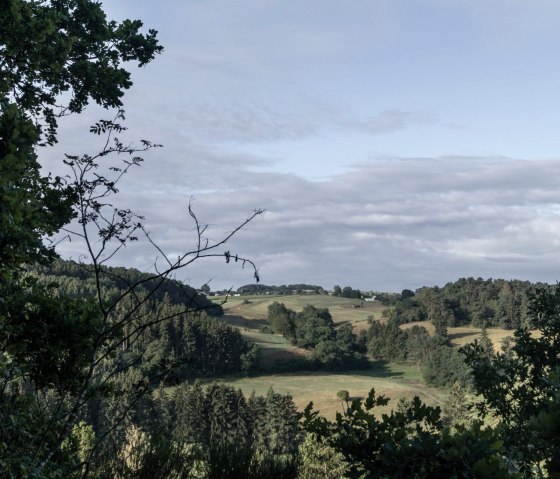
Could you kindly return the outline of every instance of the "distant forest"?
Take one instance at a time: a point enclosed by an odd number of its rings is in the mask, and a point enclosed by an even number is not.
[[[326,294],[326,292],[321,286],[305,284],[295,284],[276,286],[270,286],[262,284],[248,284],[238,288],[236,293],[245,294],[275,294],[279,295],[300,294],[308,293],[311,294]]]
[[[419,321],[430,321],[435,325],[440,324],[451,327],[468,324],[478,327],[500,327],[506,329],[514,329],[521,326],[532,327],[528,318],[528,305],[530,296],[536,288],[552,289],[551,286],[540,283],[534,284],[527,281],[494,279],[470,278],[463,278],[442,287],[423,287],[413,292],[409,290],[404,290],[399,301],[395,302],[395,308],[392,314],[395,321],[400,324]]]

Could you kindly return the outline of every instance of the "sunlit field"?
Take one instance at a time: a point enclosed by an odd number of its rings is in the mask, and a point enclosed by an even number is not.
[[[347,321],[354,323],[366,322],[368,317],[372,316],[376,319],[380,319],[382,311],[387,308],[378,302],[366,302],[362,300],[322,295],[261,295],[229,297],[223,307],[226,315],[238,315],[250,319],[266,319],[268,306],[275,301],[285,304],[287,308],[297,311],[301,311],[305,305],[310,304],[318,308],[328,308],[336,324]]]
[[[370,303],[359,300],[323,295],[255,295],[249,296],[228,297],[227,302],[223,304],[225,315],[223,319],[232,325],[238,327],[244,336],[256,343],[261,349],[264,363],[280,359],[289,359],[295,355],[307,355],[306,351],[293,347],[286,339],[278,335],[260,333],[261,329],[266,325],[267,307],[275,301],[283,303],[289,308],[299,312],[305,305],[310,304],[318,308],[328,308],[336,324],[351,322],[355,332],[368,328],[368,317],[377,320],[383,320],[382,313],[387,307],[378,302]],[[463,346],[481,337],[481,328],[466,326],[448,328],[448,332],[452,346]],[[507,337],[513,337],[513,331],[496,328],[488,328],[487,332],[496,349],[500,349],[503,339]],[[434,327],[429,321],[404,324],[400,327],[404,329],[419,325],[426,328],[431,335],[434,331]]]
[[[432,405],[441,405],[447,397],[447,391],[427,386],[423,381],[421,369],[417,366],[376,362],[371,370],[342,373],[314,372],[298,372],[282,374],[270,374],[253,377],[232,377],[213,380],[240,388],[247,394],[265,395],[271,386],[275,391],[292,395],[298,408],[303,409],[311,400],[320,412],[331,419],[344,405],[336,395],[339,390],[347,390],[351,397],[366,397],[371,388],[392,399],[389,405],[379,409],[379,413],[387,412],[396,406],[399,399],[411,399],[417,395],[425,402]],[[359,300],[321,295],[256,295],[250,296],[229,297],[223,305],[225,313],[223,320],[238,328],[246,338],[256,343],[261,351],[261,365],[266,367],[279,362],[310,355],[309,351],[297,348],[280,335],[262,333],[262,329],[267,325],[267,308],[274,300],[283,303],[289,308],[299,312],[307,303],[319,308],[328,308],[336,324],[351,322],[355,332],[368,327],[368,319],[384,321],[382,314],[387,307],[378,302],[370,303]],[[482,329],[468,326],[448,328],[451,344],[458,347],[480,338]],[[500,348],[504,338],[513,336],[513,331],[490,327],[487,332],[496,349]],[[417,325],[424,326],[432,335],[435,329],[429,321],[405,324],[400,327],[404,329]]]
[[[448,395],[446,391],[426,386],[422,379],[421,370],[415,366],[378,363],[374,364],[372,369],[365,371],[351,371],[346,373],[308,372],[266,375],[255,377],[233,377],[208,380],[208,383],[215,382],[227,384],[240,389],[247,395],[253,392],[258,395],[265,395],[271,387],[277,392],[290,394],[299,410],[305,408],[309,402],[313,401],[314,409],[318,409],[325,417],[333,418],[337,411],[342,411],[343,404],[336,394],[339,390],[347,390],[352,398],[358,397],[362,398],[366,397],[371,388],[375,388],[376,394],[383,394],[392,399],[387,407],[379,408],[378,414],[386,412],[395,407],[400,398],[411,399],[415,396],[419,396],[424,402],[433,405],[441,405]]]

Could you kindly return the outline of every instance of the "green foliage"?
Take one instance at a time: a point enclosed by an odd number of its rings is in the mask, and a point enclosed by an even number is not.
[[[42,284],[25,274],[26,266],[35,263],[48,264],[55,256],[53,246],[44,243],[44,238],[52,235],[75,216],[73,209],[78,199],[78,189],[61,179],[42,175],[36,152],[43,140],[50,144],[56,141],[56,115],[80,112],[90,99],[103,106],[119,106],[123,90],[131,85],[128,72],[119,66],[121,61],[138,60],[140,64],[148,63],[159,50],[154,32],[139,34],[140,22],[125,21],[122,25],[107,21],[99,3],[88,1],[63,0],[54,2],[34,2],[19,0],[7,0],[1,3],[0,45],[0,357],[4,358],[0,385],[0,477],[66,477],[80,460],[79,449],[62,448],[78,420],[77,411],[87,397],[96,393],[91,386],[93,350],[110,355],[100,347],[99,338],[114,339],[118,331],[102,331],[100,307],[91,300],[58,296],[52,285]],[[63,92],[70,92],[68,105],[63,105]],[[98,383],[97,392],[103,389],[103,383]],[[57,113],[54,105],[62,105]]]
[[[75,216],[72,207],[76,197],[72,188],[64,185],[62,178],[42,177],[34,148],[38,139],[38,134],[34,123],[14,104],[10,104],[0,96],[0,262],[4,277],[10,271],[24,263],[44,262],[54,258],[54,250],[44,245],[43,238],[52,235]]]
[[[430,336],[426,329],[417,325],[403,330],[399,325],[399,320],[392,316],[386,323],[371,321],[366,336],[367,351],[371,357],[387,361],[400,362],[409,362],[423,367],[424,378],[428,384],[440,387],[450,387],[456,381],[466,387],[470,381],[470,370],[465,364],[463,358],[456,349],[449,346],[445,337],[440,334]]]
[[[186,445],[192,453],[192,458],[199,463],[198,468],[202,478],[236,478],[240,477],[255,478],[267,477],[276,478],[295,478],[298,464],[298,447],[301,440],[299,421],[300,416],[290,396],[276,393],[270,389],[266,397],[252,395],[247,400],[241,391],[228,386],[215,384],[203,389],[199,383],[190,386],[184,385],[177,388],[172,398],[161,397],[153,406],[159,410],[170,408],[170,415],[162,429],[161,419],[158,419],[158,426],[153,435],[161,435],[164,430],[171,431],[172,442]]]
[[[152,274],[144,273],[132,268],[102,266],[99,271],[100,275],[96,275],[93,265],[57,259],[47,265],[35,265],[27,267],[28,271],[37,276],[42,283],[56,284],[57,292],[60,296],[87,298],[95,297],[99,287],[103,292],[105,301],[110,302],[114,301],[124,294],[131,285],[136,285],[134,291],[136,295],[145,297],[154,302],[168,302],[173,305],[179,306],[184,310],[204,311],[207,315],[219,317],[223,315],[223,309],[220,305],[213,302],[204,295],[198,294],[194,288],[174,279],[167,279],[163,282]]]
[[[180,478],[190,478],[201,477],[197,473],[197,459],[196,452],[185,443],[173,439],[162,431],[150,434],[135,426],[127,428],[123,444],[118,452],[109,458],[103,466],[104,470],[100,477],[108,473],[114,478],[139,479],[150,478],[157,479]]]
[[[494,348],[493,344],[488,335],[487,329],[483,326],[481,333],[480,339],[478,343],[483,352],[486,356],[490,358],[494,355]]]
[[[531,283],[522,281],[488,280],[469,278],[462,278],[455,282],[446,284],[443,288],[435,287],[422,287],[413,296],[408,292],[401,296],[400,300],[396,302],[394,316],[399,323],[427,320],[431,321],[442,333],[446,326],[455,326],[470,323],[474,326],[497,326],[509,329],[524,325],[530,326],[527,313],[527,296],[534,287]]]
[[[406,359],[406,333],[400,329],[396,322],[390,320],[386,323],[382,323],[377,321],[372,321],[367,332],[367,347],[369,355],[376,359],[384,359],[390,361],[402,361]]]
[[[227,374],[251,370],[255,368],[257,361],[256,347],[245,340],[238,329],[232,327],[215,319],[196,316],[190,318],[183,314],[172,321],[160,323],[159,346],[158,354],[164,357],[169,356],[176,358],[178,362],[186,364],[189,368],[185,375],[210,374]],[[167,332],[167,337],[163,332]]]
[[[329,479],[343,479],[347,477],[345,474],[348,467],[345,461],[343,455],[327,444],[327,440],[312,433],[308,433],[300,447],[299,451],[301,463],[298,472],[297,479],[314,479],[318,478]]]
[[[28,277],[19,282],[0,285],[5,301],[0,302],[0,351],[5,351],[14,363],[18,365],[19,372],[12,371],[12,377],[32,382],[39,388],[52,387],[62,391],[74,391],[80,387],[86,376],[91,352],[94,346],[95,337],[99,334],[101,326],[99,310],[95,301],[56,296],[53,292],[53,288],[39,284],[34,278]]]
[[[334,338],[334,324],[329,311],[325,308],[317,308],[311,305],[306,305],[301,312],[296,313],[295,320],[295,341],[298,346],[304,348],[314,348],[320,341],[327,340]]]
[[[415,293],[412,291],[408,289],[404,289],[401,293],[400,298],[401,301],[405,301],[406,299],[414,297]]]
[[[466,389],[457,381],[453,383],[453,384],[449,393],[449,396],[442,406],[443,417],[446,424],[450,426],[464,424],[469,420],[471,409],[470,404],[471,402],[468,397]]]
[[[337,392],[337,397],[342,401],[347,402],[349,399],[349,392],[346,390],[341,390]]]
[[[82,472],[85,473],[87,469],[83,466],[86,465],[92,453],[95,446],[95,433],[91,425],[82,420],[78,424],[74,425],[70,434],[63,442],[61,446],[61,450],[67,450],[75,454],[78,464],[82,465]]]
[[[4,0],[2,7],[2,21],[0,27],[0,98],[11,98],[17,105],[19,110],[44,119],[47,126],[46,139],[50,144],[56,141],[57,114],[80,113],[91,99],[105,108],[122,107],[121,99],[125,90],[131,86],[130,73],[122,66],[122,62],[137,61],[140,67],[150,62],[162,49],[156,39],[157,31],[151,30],[146,34],[139,33],[143,23],[138,20],[126,20],[120,24],[108,20],[100,4],[89,0],[59,0],[55,2],[32,2],[21,0]],[[57,111],[61,93],[70,92],[68,104]]]
[[[361,299],[362,297],[360,290],[355,290],[349,286],[344,286],[346,287],[342,288],[338,285],[335,285],[333,289],[333,295],[337,297],[341,297],[355,299]]]
[[[440,336],[431,337],[424,327],[416,325],[410,328],[404,329],[400,328],[397,320],[391,318],[385,323],[372,320],[366,334],[366,338],[367,350],[370,356],[376,359],[399,362],[410,362],[420,365],[424,365],[432,353],[444,344]]]
[[[459,426],[454,433],[445,428],[440,416],[440,409],[427,406],[417,398],[400,410],[378,416],[373,413],[374,407],[387,405],[388,399],[382,396],[377,397],[372,389],[365,401],[355,400],[343,414],[338,413],[335,421],[331,422],[313,412],[311,403],[304,412],[304,427],[324,439],[327,445],[343,455],[348,465],[347,477],[352,478],[430,478],[435,477],[458,478],[511,478],[501,457],[502,445],[491,428],[483,428],[479,422],[467,427]]]
[[[349,286],[347,286],[342,289],[341,294],[342,297],[356,299],[361,299],[362,296],[360,290],[355,290]]]
[[[306,305],[301,312],[296,312],[287,308],[283,303],[273,302],[268,308],[268,321],[274,332],[281,334],[300,347],[313,350],[312,358],[316,366],[330,370],[359,369],[369,367],[368,363],[362,352],[350,324],[345,324],[336,328],[329,311],[325,308],[317,308],[311,305]]]
[[[283,303],[274,302],[268,306],[268,321],[270,326],[274,332],[288,338],[293,338],[295,334],[295,312],[287,308]]]
[[[525,327],[515,330],[515,343],[507,349],[507,354],[497,353],[484,347],[481,341],[463,348],[467,363],[472,367],[474,391],[484,398],[477,404],[482,415],[490,415],[499,421],[499,426],[512,467],[516,468],[526,477],[542,477],[542,466],[550,477],[556,477],[560,472],[559,452],[560,446],[559,384],[560,360],[558,352],[560,348],[560,288],[556,287],[554,291],[544,288],[538,289],[531,298],[529,313],[531,322],[541,331],[540,337],[533,337]]]
[[[464,358],[457,349],[445,345],[441,345],[432,352],[425,363],[423,373],[424,378],[428,384],[439,387],[450,387],[457,382],[463,387],[469,386],[471,382],[471,373],[470,369],[465,363]]]

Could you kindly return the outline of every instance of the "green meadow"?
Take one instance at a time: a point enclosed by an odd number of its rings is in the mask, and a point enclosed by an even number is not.
[[[253,377],[230,377],[201,381],[205,383],[216,382],[226,384],[240,389],[246,394],[265,395],[271,387],[278,393],[287,393],[292,396],[297,407],[302,410],[312,401],[316,410],[320,410],[322,414],[329,418],[333,418],[336,413],[342,411],[343,403],[337,398],[336,393],[341,390],[347,390],[352,398],[364,398],[373,387],[377,394],[385,395],[392,399],[388,405],[378,410],[379,414],[386,412],[395,407],[400,398],[411,399],[416,395],[428,404],[441,405],[447,396],[447,392],[436,388],[426,386],[422,378],[421,371],[418,367],[409,365],[387,364],[380,362],[375,362],[370,370],[362,371],[350,371],[345,373],[307,372],[265,375]]]
[[[377,394],[382,394],[392,399],[388,406],[379,409],[379,413],[387,412],[396,406],[399,399],[411,399],[416,395],[428,404],[439,405],[447,398],[447,391],[427,386],[424,382],[421,369],[414,365],[393,364],[380,362],[373,363],[372,369],[339,373],[312,371],[260,375],[253,377],[229,377],[210,380],[230,385],[240,389],[247,394],[264,395],[271,388],[280,393],[289,393],[294,399],[296,405],[302,410],[310,402],[324,415],[330,418],[343,409],[343,404],[336,394],[339,390],[347,390],[352,398],[364,398],[373,387]],[[261,329],[266,326],[267,307],[275,301],[284,303],[286,307],[298,311],[308,304],[321,308],[328,308],[336,324],[351,322],[355,331],[367,328],[368,317],[382,321],[382,311],[388,308],[377,302],[371,303],[359,300],[322,295],[244,295],[235,297],[228,297],[223,306],[225,313],[223,319],[233,326],[238,327],[244,336],[257,344],[261,352],[261,360],[263,365],[308,355],[309,351],[296,348],[280,335],[262,333]]]
[[[254,392],[259,395],[265,394],[271,388],[278,392],[291,394],[298,407],[302,409],[310,402],[323,414],[331,418],[344,407],[336,392],[347,389],[351,397],[365,397],[372,388],[391,399],[389,405],[378,410],[380,414],[395,407],[399,399],[411,399],[416,395],[428,404],[441,405],[448,395],[447,391],[425,385],[420,368],[414,365],[384,363],[379,361],[374,363],[371,370],[340,373],[318,372],[298,372],[279,374],[267,374],[254,377],[230,377],[213,380],[240,388],[247,394]],[[311,354],[307,351],[297,348],[280,335],[262,333],[261,329],[267,325],[267,307],[275,301],[283,303],[289,308],[298,311],[308,304],[321,308],[328,308],[336,324],[351,322],[355,331],[367,328],[369,318],[383,321],[382,313],[386,307],[376,302],[370,303],[359,300],[322,295],[261,295],[245,296],[229,297],[223,305],[225,313],[224,320],[240,329],[243,335],[258,345],[261,353],[261,364],[267,365]],[[481,329],[467,326],[448,328],[451,344],[462,347],[480,337]],[[505,337],[512,336],[514,332],[496,328],[488,328],[488,334],[497,350]],[[433,334],[433,326],[428,322],[404,324],[402,328],[408,328],[417,323]]]

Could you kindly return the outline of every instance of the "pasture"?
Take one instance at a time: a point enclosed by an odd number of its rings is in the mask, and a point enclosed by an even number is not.
[[[294,347],[284,338],[278,335],[268,334],[263,334],[259,331],[267,324],[267,307],[275,301],[285,304],[287,308],[297,311],[302,310],[305,305],[310,304],[318,308],[328,308],[336,324],[351,322],[355,332],[368,328],[368,318],[373,317],[374,320],[383,320],[382,313],[387,307],[378,302],[370,303],[354,299],[322,295],[256,295],[248,296],[228,297],[227,301],[223,306],[225,313],[223,319],[233,326],[239,327],[243,335],[257,344],[261,350],[263,362],[286,359],[309,353]],[[472,342],[480,337],[481,329],[469,326],[448,327],[448,332],[452,345],[459,347]],[[496,350],[500,350],[502,339],[513,336],[513,331],[496,328],[488,328],[487,332]],[[426,328],[431,335],[434,331],[434,327],[429,321],[409,323],[400,326],[404,329],[419,325]]]
[[[479,339],[481,335],[481,328],[469,326],[461,326],[457,327],[448,327],[448,334],[452,345],[459,347],[471,343],[476,339]],[[497,328],[487,328],[487,333],[494,346],[495,350],[499,351],[503,340],[507,337],[513,337],[514,331]],[[426,328],[430,334],[434,334],[434,327],[429,321],[424,321],[422,322],[408,323],[401,326],[401,328],[406,329],[416,325]]]
[[[246,295],[235,297],[228,297],[226,303],[222,304],[226,316],[239,316],[249,320],[263,320],[267,318],[268,306],[274,302],[284,303],[287,308],[300,312],[306,305],[310,304],[318,308],[328,308],[335,323],[350,322],[354,325],[367,324],[367,319],[371,316],[375,319],[381,319],[383,310],[387,308],[378,302],[371,303],[356,299],[352,299],[323,295]],[[224,298],[216,298],[217,303]]]
[[[340,373],[318,372],[298,372],[278,374],[267,374],[254,377],[231,377],[213,380],[239,388],[248,395],[254,392],[258,395],[265,395],[271,387],[277,392],[290,394],[299,409],[303,409],[312,400],[315,408],[328,418],[333,418],[337,412],[342,411],[343,403],[335,394],[341,390],[347,390],[351,397],[366,397],[372,387],[376,392],[392,399],[389,405],[376,411],[380,414],[395,408],[399,399],[412,399],[415,395],[428,404],[441,405],[448,396],[448,391],[427,386],[422,377],[421,369],[415,365],[386,363],[379,361],[369,370]],[[305,305],[310,304],[318,308],[328,308],[335,323],[342,324],[349,321],[356,331],[367,328],[369,318],[383,320],[382,313],[387,307],[379,303],[368,303],[353,299],[319,295],[290,295],[286,296],[257,295],[230,297],[223,306],[225,313],[224,320],[239,328],[243,335],[258,345],[261,352],[263,365],[310,355],[309,351],[296,348],[280,335],[262,333],[261,329],[267,324],[267,308],[272,302],[277,301],[296,311],[302,310]],[[454,346],[462,346],[480,337],[481,329],[468,326],[448,328],[449,339]],[[488,335],[498,351],[505,336],[513,336],[513,331],[489,327]],[[428,321],[401,325],[404,330],[416,324],[425,327],[432,335],[434,331],[433,325]]]
[[[406,365],[388,364],[377,362],[372,369],[363,371],[352,371],[344,373],[314,372],[306,372],[266,375],[254,377],[233,377],[209,380],[208,383],[213,382],[227,384],[240,389],[248,396],[253,392],[258,395],[265,395],[271,387],[277,392],[291,394],[297,407],[301,410],[306,407],[309,402],[313,401],[315,410],[320,410],[322,415],[332,419],[336,413],[342,411],[343,404],[336,394],[339,390],[347,390],[351,398],[366,397],[371,388],[375,388],[376,394],[383,394],[392,399],[388,405],[377,410],[378,414],[386,413],[397,406],[399,398],[410,399],[417,395],[425,402],[432,405],[441,405],[447,397],[447,392],[442,390],[426,386],[423,382],[420,369],[415,366]]]

